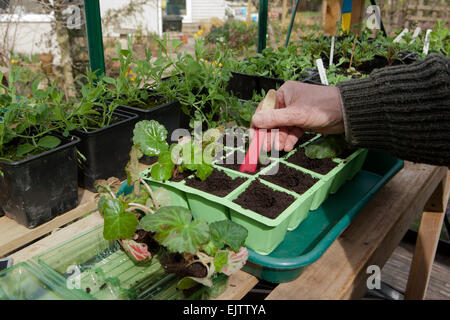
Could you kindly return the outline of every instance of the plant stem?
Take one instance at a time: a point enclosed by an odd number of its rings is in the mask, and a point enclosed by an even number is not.
[[[357,36],[356,35],[352,46],[352,53],[350,59],[350,61],[348,69],[350,69],[352,65],[355,49],[357,40]]]
[[[157,211],[159,209],[159,205],[154,195],[154,194],[151,189],[145,181],[141,178],[139,178],[140,182],[144,185],[151,197]]]
[[[152,214],[156,213],[151,209],[146,206],[142,205],[138,203],[129,202],[130,207],[125,211],[133,211],[137,209],[141,210],[145,212],[150,212]]]

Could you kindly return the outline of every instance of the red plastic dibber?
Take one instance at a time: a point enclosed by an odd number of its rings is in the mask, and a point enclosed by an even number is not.
[[[266,137],[266,130],[260,131],[259,129],[255,129],[253,138],[251,142],[243,163],[241,165],[239,171],[244,173],[247,172],[255,172],[257,167],[259,156],[261,149]],[[267,110],[275,108],[276,100],[276,92],[274,89],[270,89],[267,93],[262,103],[261,110]]]

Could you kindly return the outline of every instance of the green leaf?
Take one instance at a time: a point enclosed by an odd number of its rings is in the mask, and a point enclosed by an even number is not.
[[[58,138],[53,136],[44,136],[38,141],[37,145],[44,148],[51,149],[57,147],[61,142],[62,141]]]
[[[163,152],[168,150],[168,145],[166,141],[167,135],[167,131],[163,125],[154,120],[144,120],[137,123],[133,132],[134,133],[133,140],[134,144],[147,156],[156,156]]]
[[[184,277],[178,282],[177,286],[180,290],[184,290],[189,289],[197,285],[199,283],[188,277]]]
[[[104,195],[102,196],[101,196],[99,200],[97,205],[99,212],[103,215],[104,210],[104,206],[105,202],[107,199],[108,198]]]
[[[164,181],[168,180],[172,177],[174,166],[174,164],[165,164],[155,163],[151,168],[151,175],[154,180],[160,181]]]
[[[150,196],[147,191],[143,188],[141,188],[137,194],[134,192],[130,193],[126,199],[128,203],[136,203],[144,205],[146,205],[148,200]]]
[[[21,157],[26,154],[34,150],[35,150],[36,147],[28,143],[23,143],[25,144],[22,144],[17,147],[16,154],[17,157]]]
[[[224,275],[225,274],[218,274],[213,280],[213,284],[211,288],[208,289],[210,298],[216,298],[226,291],[228,287],[229,279],[229,277]]]
[[[305,147],[305,152],[306,156],[312,159],[319,159],[332,158],[336,157],[342,153],[348,146],[343,135],[327,135],[316,140],[312,142]]]
[[[221,249],[225,245],[227,245],[235,251],[239,251],[239,248],[243,246],[247,237],[248,233],[247,229],[240,225],[230,220],[225,220],[221,221],[217,221],[210,224],[210,228],[211,238],[217,247]]]
[[[132,146],[132,148],[129,155],[130,155],[130,159],[125,168],[125,170],[127,174],[127,185],[129,186],[133,185],[136,181],[138,181],[140,177],[139,173],[139,160],[142,156],[142,152],[135,146]]]
[[[215,254],[219,249],[215,244],[213,240],[210,240],[207,244],[202,247],[202,251],[203,251],[209,255],[210,256],[214,256]]]
[[[144,216],[140,221],[139,228],[147,231],[156,232],[154,239],[167,248],[169,251],[183,253],[183,252],[194,253],[199,249],[201,245],[209,241],[209,228],[207,223],[200,220],[192,221],[192,216],[189,210],[183,207],[177,206],[162,207],[153,214]]]
[[[108,77],[103,77],[102,80],[107,83],[110,84],[115,84],[115,79]]]
[[[160,207],[169,206],[173,205],[172,204],[172,199],[170,194],[168,190],[162,187],[159,188],[153,191],[154,196]]]
[[[123,239],[132,238],[136,230],[136,228],[139,222],[135,214],[131,212],[124,211],[124,203],[117,199],[108,199],[103,202],[102,209],[104,217],[104,228],[103,235],[106,240]]]
[[[227,263],[228,259],[228,255],[229,255],[228,251],[218,251],[215,256],[214,259],[214,265],[216,269],[217,272],[220,272],[223,266]]]
[[[210,165],[204,163],[196,166],[197,168],[196,175],[200,180],[204,181],[213,171],[213,167]]]

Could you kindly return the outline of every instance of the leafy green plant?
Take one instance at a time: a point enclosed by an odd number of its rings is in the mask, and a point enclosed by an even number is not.
[[[54,135],[57,130],[61,130],[62,124],[55,121],[54,114],[58,107],[64,104],[63,95],[54,83],[44,90],[38,88],[40,78],[37,78],[32,82],[31,89],[32,94],[28,97],[18,96],[16,86],[21,84],[23,72],[21,67],[12,64],[9,73],[8,82],[8,86],[2,85],[3,76],[0,72],[0,102],[2,110],[0,112],[0,159],[7,161],[15,161],[27,158],[31,155],[38,154],[50,149],[54,148],[61,144],[61,139]]]
[[[305,148],[305,153],[308,158],[315,159],[335,158],[344,152],[348,147],[348,145],[343,135],[327,135],[323,136],[307,145]]]
[[[242,100],[232,95],[229,99],[230,111],[230,115],[234,120],[238,126],[250,127],[251,119],[256,110],[257,106],[263,99],[265,95],[264,90],[260,93],[262,94],[254,93],[251,100]]]
[[[123,50],[119,42],[116,45],[116,50],[117,58],[112,58],[111,61],[119,61],[120,65],[119,75],[115,78],[109,77],[103,77],[102,80],[108,84],[105,92],[106,98],[116,103],[146,109],[156,106],[152,101],[158,105],[163,98],[154,90],[161,86],[163,75],[171,74],[169,70],[173,63],[160,54],[155,59],[152,55],[149,49],[145,49],[145,58],[142,60],[137,58],[132,47],[132,38],[128,38],[128,47]],[[177,50],[181,42],[173,40],[172,47]],[[161,43],[161,40],[157,40]]]
[[[204,124],[209,128],[213,128],[224,124],[230,120],[228,101],[229,94],[226,89],[231,73],[229,66],[231,59],[229,50],[221,51],[218,47],[211,58],[215,60],[209,61],[206,57],[206,52],[203,41],[198,37],[195,42],[195,55],[179,53],[175,59],[169,54],[164,43],[160,42],[160,46],[165,57],[173,67],[173,76],[161,82],[157,89],[160,94],[172,100],[178,100],[182,105],[183,112],[191,118],[190,125],[192,129],[195,122],[200,122]]]
[[[212,288],[214,278],[220,273],[229,276],[241,269],[247,259],[248,255],[247,251],[243,246],[248,233],[245,228],[229,220],[219,221],[213,223],[209,225],[205,222],[200,220],[192,220],[192,216],[188,209],[183,207],[171,206],[161,208],[153,214],[144,216],[141,221],[138,228],[152,233],[155,240],[171,253],[178,253],[183,255],[185,267],[197,263],[205,267],[206,275],[202,277],[194,276],[185,276],[179,281],[178,286],[181,289],[190,289],[199,283]]]
[[[267,48],[261,53],[238,62],[233,62],[233,70],[249,74],[253,74],[288,80],[300,80],[302,77],[304,69],[308,67],[312,67],[310,55],[299,55],[299,47],[295,45],[290,45],[288,48],[280,47],[276,50],[273,48]]]
[[[108,89],[109,84],[104,75],[97,76],[96,72],[87,70],[85,75],[80,75],[80,80],[85,82],[80,91],[81,95],[77,101],[72,103],[57,111],[56,118],[65,124],[64,135],[68,135],[73,130],[77,129],[85,131],[90,131],[106,127],[112,124],[116,119],[115,111],[119,104],[114,101],[110,101],[105,93]]]
[[[446,23],[443,21],[437,21],[430,35],[430,50],[435,51],[444,55],[449,56],[450,54],[450,33],[449,29],[445,27]]]
[[[144,154],[148,156],[158,156],[158,162],[151,167],[151,175],[153,179],[160,181],[169,180],[174,176],[187,170],[194,172],[196,176],[202,180],[206,179],[213,171],[211,163],[215,152],[220,145],[216,142],[216,138],[212,137],[200,139],[189,137],[184,137],[180,143],[170,145],[166,142],[167,134],[167,130],[155,120],[145,120],[136,124],[133,139],[134,145],[132,151],[132,159],[136,161]]]

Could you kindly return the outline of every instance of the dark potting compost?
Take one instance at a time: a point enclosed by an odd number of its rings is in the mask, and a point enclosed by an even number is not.
[[[244,182],[245,182],[245,179],[240,177],[232,178],[222,171],[214,169],[210,176],[209,176],[203,181],[196,177],[190,178],[186,180],[186,185],[215,195],[220,197],[224,197]]]
[[[223,159],[223,163],[217,163],[217,165],[236,171],[239,171],[241,165],[244,161],[245,157],[245,153],[243,151],[237,150],[230,155]],[[262,169],[266,167],[271,163],[269,159],[267,158],[263,161],[268,163],[260,163],[264,160],[262,160],[258,163],[257,168],[255,172],[247,172],[247,174],[249,174],[253,175],[257,173]]]
[[[329,159],[311,159],[307,157],[303,148],[300,148],[286,160],[291,163],[299,166],[306,169],[316,172],[320,174],[325,175],[339,164]]]
[[[277,217],[295,201],[295,198],[291,195],[278,191],[274,190],[257,180],[255,180],[250,184],[248,188],[233,201],[242,207],[253,211],[271,219],[275,219]]]
[[[284,164],[280,164],[277,174],[273,175],[266,175],[261,178],[265,180],[282,187],[295,192],[301,195],[304,193],[318,181],[318,179],[297,170]]]
[[[170,181],[175,182],[179,182],[185,179],[191,175],[192,173],[188,171],[178,172],[177,170],[176,174],[174,174],[170,180]]]
[[[145,243],[152,256],[157,256],[159,261],[165,270],[170,273],[174,273],[181,277],[189,276],[198,277],[205,277],[207,274],[207,270],[202,264],[198,263],[194,263],[188,266],[186,261],[182,255],[178,253],[173,253],[163,252],[159,243],[155,241],[152,236],[153,234],[144,230],[137,230],[136,235],[135,241],[139,243]]]

